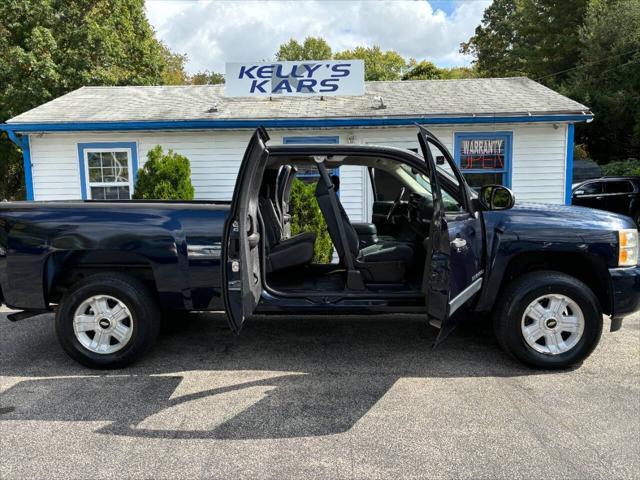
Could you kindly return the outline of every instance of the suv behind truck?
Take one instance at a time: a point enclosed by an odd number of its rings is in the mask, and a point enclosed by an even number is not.
[[[561,368],[580,363],[593,351],[601,336],[604,314],[611,316],[611,331],[620,329],[622,317],[640,309],[640,268],[638,264],[638,233],[632,220],[621,215],[584,208],[516,203],[508,188],[487,184],[477,195],[465,182],[448,150],[430,133],[419,126],[418,138],[423,155],[388,147],[353,145],[269,145],[265,129],[254,132],[242,162],[231,202],[169,202],[129,201],[17,202],[0,204],[0,301],[23,312],[11,314],[13,321],[54,309],[57,336],[66,353],[81,363],[92,368],[118,368],[132,363],[151,348],[158,333],[163,312],[225,310],[232,330],[239,334],[246,317],[255,314],[304,315],[322,313],[340,314],[417,313],[439,330],[435,344],[441,343],[465,315],[473,320],[490,311],[498,340],[506,351],[524,363],[537,368]],[[314,192],[339,261],[325,265],[313,262],[315,233],[290,234],[289,196],[297,170],[313,168],[321,175]],[[352,224],[344,211],[331,170],[344,166],[361,166],[368,173],[374,194],[371,223]],[[375,190],[396,191],[394,200],[382,200]]]

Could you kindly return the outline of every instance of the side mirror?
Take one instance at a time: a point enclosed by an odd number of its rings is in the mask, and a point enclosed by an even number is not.
[[[479,201],[487,210],[503,210],[512,208],[515,203],[515,196],[511,190],[501,185],[486,185],[481,188],[479,195]]]
[[[585,191],[581,189],[580,189],[573,192],[573,196],[581,196],[585,194]]]
[[[437,156],[436,157],[436,164],[439,165],[444,165],[445,163],[445,157],[441,155]]]

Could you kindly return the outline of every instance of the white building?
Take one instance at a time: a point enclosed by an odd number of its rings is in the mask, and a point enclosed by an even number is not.
[[[136,170],[143,165],[148,151],[157,144],[189,157],[197,199],[230,199],[240,161],[250,135],[259,124],[267,127],[273,143],[318,142],[380,144],[417,149],[416,123],[425,125],[447,145],[471,184],[502,183],[513,188],[517,199],[562,204],[570,201],[574,124],[594,118],[588,108],[526,78],[367,82],[364,96],[312,98],[288,97],[272,98],[226,98],[223,86],[84,87],[15,117],[0,126],[23,149],[28,198],[32,200],[60,200],[128,197],[134,188]],[[372,202],[368,177],[362,167],[341,167],[341,200],[352,221],[368,221]],[[102,158],[106,159],[102,166],[110,167],[112,159],[118,167],[114,170],[90,168],[100,164]]]

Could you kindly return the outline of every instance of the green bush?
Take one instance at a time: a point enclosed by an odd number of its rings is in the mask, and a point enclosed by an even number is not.
[[[620,161],[612,162],[608,164],[602,166],[602,170],[604,175],[611,176],[640,176],[640,160],[631,158],[624,161]]]
[[[190,162],[187,158],[170,150],[165,154],[161,146],[158,145],[148,152],[147,160],[143,168],[138,170],[133,199],[142,199],[181,200],[192,200],[194,196],[194,188],[191,182]]]
[[[291,230],[292,235],[304,232],[312,232],[316,233],[313,262],[318,263],[330,263],[332,258],[333,246],[331,239],[328,232],[326,223],[318,205],[315,195],[316,183],[307,184],[296,178],[292,185],[291,194],[289,204],[292,217]]]

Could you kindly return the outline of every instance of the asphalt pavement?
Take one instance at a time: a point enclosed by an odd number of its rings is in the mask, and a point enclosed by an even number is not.
[[[605,333],[595,353],[578,369],[551,373],[525,368],[502,353],[482,322],[471,319],[438,348],[430,348],[436,332],[418,317],[349,318],[259,318],[250,320],[239,338],[229,333],[223,314],[191,315],[162,334],[155,349],[139,363],[122,371],[94,372],[71,361],[58,346],[50,313],[11,324],[3,311],[0,315],[0,479],[172,478],[457,478],[573,478],[640,478],[640,314],[626,320],[620,332]]]

